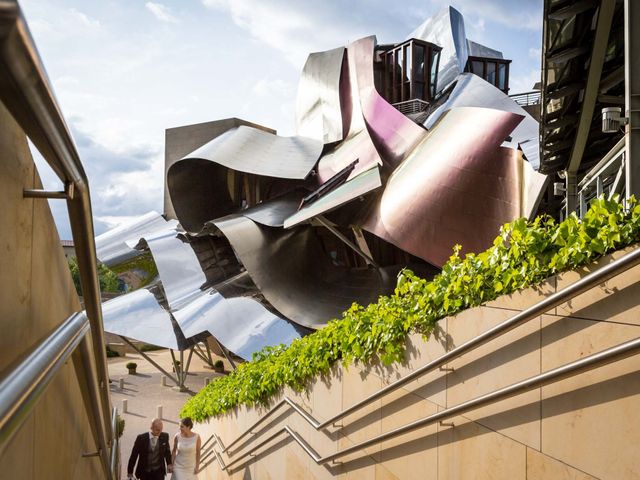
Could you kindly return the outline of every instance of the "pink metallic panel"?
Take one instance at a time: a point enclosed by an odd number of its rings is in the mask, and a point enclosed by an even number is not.
[[[513,113],[489,109],[464,107],[452,109],[443,117],[426,138],[392,174],[384,191],[363,223],[364,228],[399,247],[437,266],[442,266],[451,254],[453,245],[460,243],[464,252],[481,251],[490,246],[501,225],[520,216],[522,210],[520,192],[526,188],[520,174],[522,161],[514,150],[499,146],[523,117]]]
[[[356,79],[362,112],[368,131],[384,162],[394,167],[398,165],[416,145],[426,137],[427,131],[407,117],[386,101],[377,91],[374,84],[374,76],[373,72],[375,37],[371,36],[358,40],[348,46],[349,62],[355,62],[356,72]]]

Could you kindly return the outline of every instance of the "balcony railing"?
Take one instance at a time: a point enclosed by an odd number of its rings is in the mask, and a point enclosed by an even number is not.
[[[527,106],[536,105],[540,104],[541,98],[541,92],[537,90],[533,91],[527,92],[517,94],[509,95],[510,98],[515,101],[518,105],[523,106]]]

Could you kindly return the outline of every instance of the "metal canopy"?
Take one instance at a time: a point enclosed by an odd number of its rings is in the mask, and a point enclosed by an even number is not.
[[[540,171],[547,174],[567,170],[575,174],[586,171],[614,146],[623,134],[604,134],[601,129],[600,112],[603,107],[624,105],[624,76],[620,74],[624,67],[623,4],[614,0],[603,0],[572,2],[557,0],[545,0],[543,24],[543,67],[542,90],[541,166]],[[570,117],[574,121],[562,121]]]

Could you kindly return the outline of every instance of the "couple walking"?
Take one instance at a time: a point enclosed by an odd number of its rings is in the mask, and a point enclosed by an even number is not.
[[[166,473],[172,473],[172,480],[197,480],[196,474],[199,468],[201,444],[200,436],[192,430],[193,424],[190,418],[185,418],[180,421],[180,431],[174,436],[172,448],[169,444],[169,434],[163,431],[163,422],[157,418],[152,421],[149,432],[137,436],[129,459],[127,471],[128,479],[133,478],[134,467],[137,461],[136,477],[142,480],[164,480]]]

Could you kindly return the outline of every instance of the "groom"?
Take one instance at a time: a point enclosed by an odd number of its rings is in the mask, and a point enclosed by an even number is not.
[[[149,432],[138,435],[135,441],[129,461],[127,471],[128,479],[132,478],[134,467],[137,460],[137,467],[135,471],[137,478],[144,480],[163,480],[167,472],[172,473],[171,454],[168,434],[163,432],[163,422],[156,417],[151,424]]]

